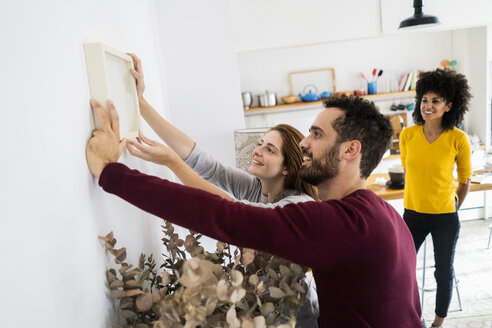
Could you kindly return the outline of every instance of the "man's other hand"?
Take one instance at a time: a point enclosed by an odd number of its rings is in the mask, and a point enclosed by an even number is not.
[[[109,99],[107,102],[107,107],[109,111],[109,118],[101,105],[95,100],[91,100],[91,104],[94,114],[99,120],[102,126],[102,130],[96,129],[93,131],[92,136],[89,140],[86,147],[86,157],[89,169],[92,175],[96,177],[99,177],[102,171],[108,163],[117,162],[126,145],[126,140],[124,139],[120,141],[119,124],[119,118],[114,105]]]

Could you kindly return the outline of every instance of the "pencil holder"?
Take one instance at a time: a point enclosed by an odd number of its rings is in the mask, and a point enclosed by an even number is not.
[[[377,94],[377,82],[369,82],[367,85],[367,94],[371,95],[372,94]]]

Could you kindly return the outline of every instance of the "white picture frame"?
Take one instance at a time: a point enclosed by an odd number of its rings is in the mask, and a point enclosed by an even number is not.
[[[98,101],[104,108],[107,111],[106,101],[109,99],[113,101],[119,116],[120,130],[120,137],[125,138],[134,138],[138,136],[138,132],[141,128],[140,117],[140,111],[135,79],[131,74],[130,70],[134,68],[133,59],[128,55],[110,47],[102,43],[85,43],[84,48],[89,85],[90,97]],[[101,124],[95,116],[95,127],[101,129]]]

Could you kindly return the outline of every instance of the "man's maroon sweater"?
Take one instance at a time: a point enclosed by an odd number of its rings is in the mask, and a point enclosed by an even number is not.
[[[268,209],[228,201],[209,193],[138,172],[118,163],[113,163],[106,166],[100,177],[99,184],[106,191],[120,197],[145,211],[184,227],[222,241],[242,247],[252,248],[274,254],[312,268],[316,283],[320,309],[320,327],[413,327],[421,327],[420,319],[421,313],[416,276],[416,255],[412,237],[400,215],[388,204],[369,190],[358,190],[340,200],[291,204],[281,208]]]

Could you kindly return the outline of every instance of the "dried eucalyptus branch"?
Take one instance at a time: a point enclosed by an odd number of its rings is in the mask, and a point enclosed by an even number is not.
[[[106,272],[111,298],[119,300],[119,313],[126,321],[126,327],[144,328],[149,327],[163,328],[222,327],[242,328],[295,327],[295,314],[306,298],[307,286],[303,279],[307,269],[278,257],[245,248],[235,250],[233,255],[228,244],[217,242],[215,253],[211,253],[204,250],[199,241],[201,235],[190,231],[183,241],[175,232],[172,224],[167,222],[162,227],[165,237],[161,239],[167,251],[163,255],[164,263],[158,268],[153,256],[140,255],[138,267],[134,268],[131,264],[126,263],[126,248],[115,248],[116,242],[112,232],[100,239],[104,241],[106,248],[113,256],[118,269],[111,268]]]

